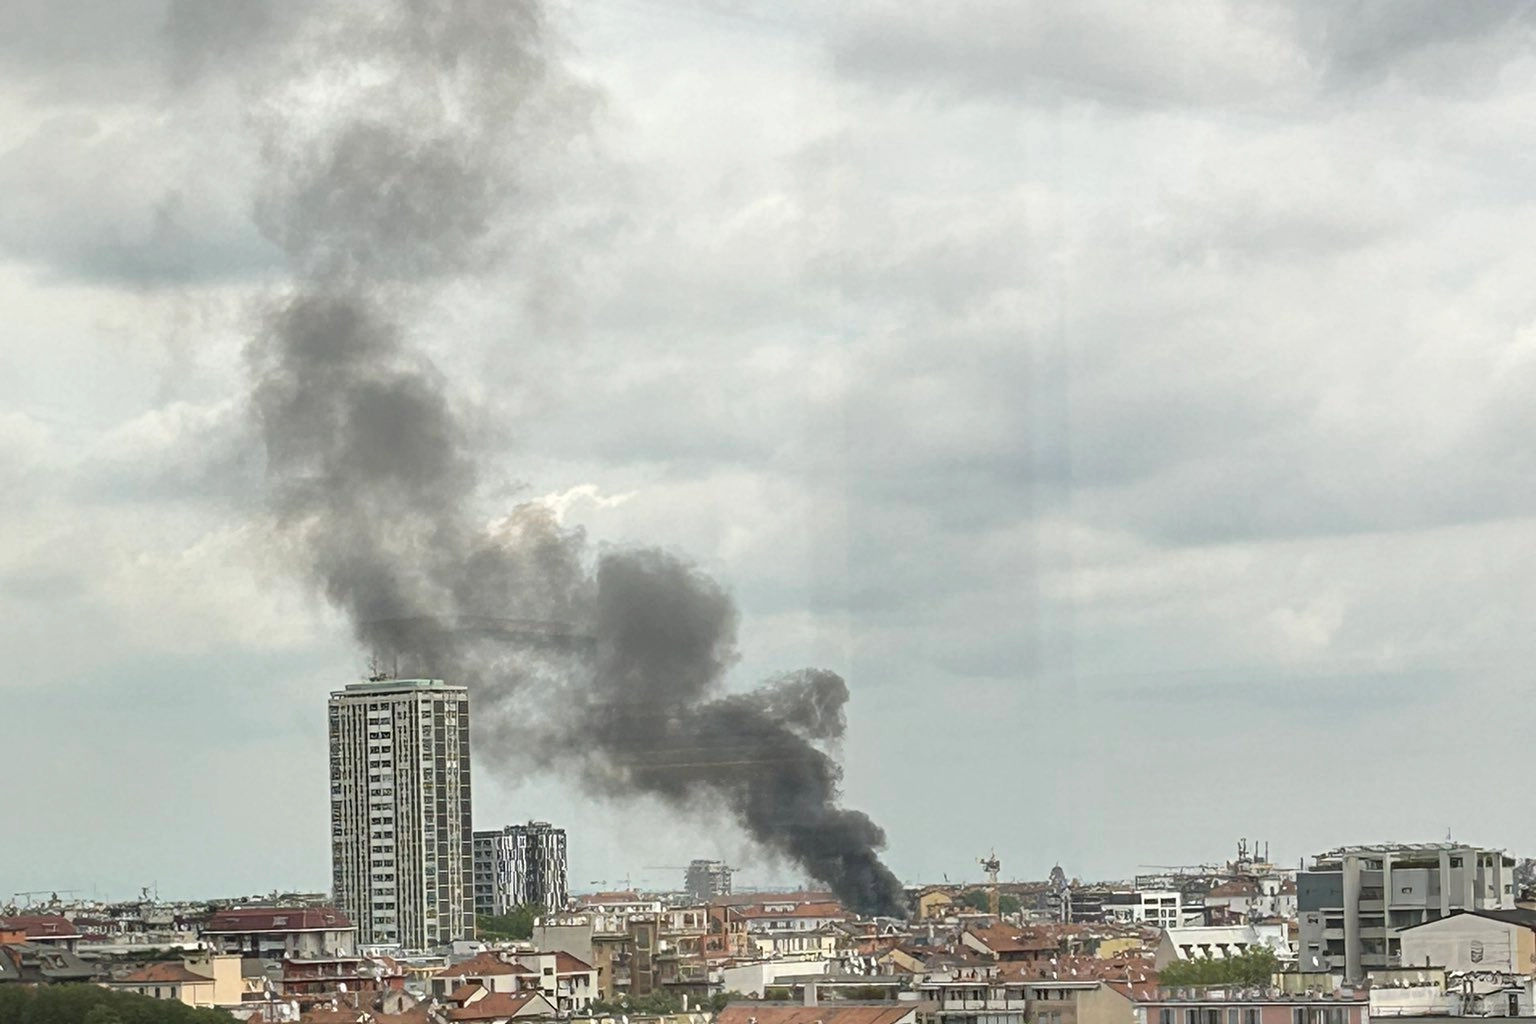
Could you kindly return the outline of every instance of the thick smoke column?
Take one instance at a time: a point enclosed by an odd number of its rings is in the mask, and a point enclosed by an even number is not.
[[[818,669],[789,674],[745,696],[724,694],[723,678],[735,660],[736,609],[721,587],[673,554],[643,549],[590,554],[584,538],[535,505],[519,507],[491,531],[476,514],[477,465],[441,379],[409,337],[426,301],[443,285],[493,266],[507,242],[497,234],[527,211],[522,195],[544,155],[565,145],[590,97],[560,68],[538,5],[511,1],[399,3],[317,8],[304,24],[291,23],[262,66],[280,69],[262,85],[256,116],[266,165],[257,223],[287,255],[294,281],[264,307],[250,351],[254,410],[265,444],[279,532],[329,600],[347,614],[364,649],[398,661],[403,671],[441,676],[471,685],[480,711],[476,749],[510,765],[529,753],[607,795],[651,794],[682,810],[728,810],[756,841],[831,886],[847,905],[867,913],[901,912],[901,888],[877,855],[885,834],[863,814],[837,806],[840,768],[820,746],[841,737],[847,688],[837,675]],[[173,29],[204,4],[199,0],[173,12]]]

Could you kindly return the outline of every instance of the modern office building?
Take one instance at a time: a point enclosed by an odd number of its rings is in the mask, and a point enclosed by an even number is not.
[[[477,914],[504,915],[523,905],[536,905],[550,911],[563,910],[569,901],[565,831],[545,822],[530,821],[525,824],[510,825],[498,830],[474,832],[474,903]]]
[[[1509,910],[1515,908],[1514,859],[1501,851],[1450,843],[1343,847],[1315,857],[1313,868],[1298,873],[1299,963],[1302,971],[1341,970],[1349,981],[1362,979],[1369,970],[1397,966],[1401,964],[1400,930],[1466,910]]]
[[[349,685],[330,695],[329,718],[333,885],[336,904],[356,926],[358,942],[424,950],[474,935],[469,710],[467,689],[438,680],[381,679]]]
[[[692,899],[701,902],[708,902],[720,896],[730,895],[732,891],[733,868],[724,862],[705,859],[693,859],[686,870],[684,888]]]

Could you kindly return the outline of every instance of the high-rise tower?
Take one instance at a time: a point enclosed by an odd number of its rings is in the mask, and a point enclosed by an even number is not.
[[[475,903],[478,914],[505,915],[521,905],[533,904],[552,911],[563,909],[568,901],[566,832],[546,822],[531,821],[525,824],[507,826],[500,830],[475,832]]]
[[[385,679],[353,684],[330,694],[329,717],[333,884],[336,903],[356,923],[359,943],[396,945],[411,950],[424,950],[474,934],[474,909],[468,690],[446,684],[442,681]]]

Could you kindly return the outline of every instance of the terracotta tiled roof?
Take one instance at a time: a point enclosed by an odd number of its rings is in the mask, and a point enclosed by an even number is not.
[[[1156,981],[1156,974],[1152,961],[1136,957],[1119,957],[1106,959],[1090,956],[1066,956],[1043,961],[1003,963],[999,965],[1000,975],[1007,980],[1026,981],[1081,981],[1085,980]]]
[[[28,939],[41,939],[78,937],[79,933],[75,925],[67,919],[59,915],[23,915],[19,916],[0,917],[0,930],[17,930],[24,931]]]
[[[504,960],[492,952],[482,952],[470,960],[445,968],[439,975],[444,978],[472,977],[519,974],[530,975],[536,973],[521,965]]]
[[[557,974],[590,972],[594,969],[591,965],[569,953],[562,951],[555,951],[555,969]]]
[[[1234,879],[1213,887],[1208,894],[1208,898],[1254,897],[1259,895],[1260,891],[1256,883],[1248,879]]]
[[[357,1009],[333,1009],[328,1007],[309,1009],[300,1018],[301,1024],[357,1024],[365,1019],[365,1012]]]
[[[462,1005],[468,999],[476,993],[482,990],[483,986],[477,983],[466,983],[453,990],[446,998],[450,1002]]]
[[[1043,934],[1026,929],[1025,930],[998,925],[985,928],[974,927],[966,930],[994,953],[1029,952],[1038,952],[1054,950],[1059,946],[1057,940],[1048,934]]]
[[[146,965],[117,979],[118,983],[131,984],[167,984],[190,983],[212,983],[212,977],[194,973],[186,968],[183,963],[171,962],[163,962]]]
[[[204,933],[257,933],[262,932],[281,933],[318,930],[345,930],[353,927],[350,921],[339,911],[330,907],[302,908],[255,907],[251,908],[234,908],[218,911],[209,918],[203,929]]]
[[[456,1021],[491,1020],[514,1016],[525,1008],[531,1001],[541,998],[537,992],[513,993],[492,993],[466,1007],[454,1008],[448,1011],[449,1020]]]

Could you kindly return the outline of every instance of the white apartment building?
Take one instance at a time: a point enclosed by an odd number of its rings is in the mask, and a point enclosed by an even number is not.
[[[477,914],[504,915],[523,905],[537,905],[548,911],[564,910],[569,902],[567,867],[566,832],[546,822],[530,822],[495,830],[474,832],[474,901]]]
[[[1183,925],[1185,912],[1182,894],[1175,889],[1148,889],[1115,892],[1105,895],[1103,902],[1105,919],[1112,922],[1142,924],[1163,928],[1174,928]]]
[[[356,926],[360,944],[397,946],[407,950],[426,950],[474,935],[474,910],[468,694],[466,688],[426,679],[386,679],[353,684],[330,694],[329,715],[333,886],[337,905]]]

